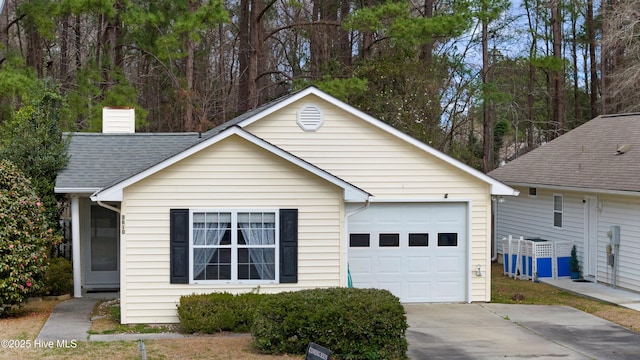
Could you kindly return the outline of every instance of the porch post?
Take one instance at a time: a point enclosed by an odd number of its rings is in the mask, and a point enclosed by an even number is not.
[[[73,268],[74,297],[78,298],[82,297],[81,290],[81,265],[80,232],[80,214],[79,197],[75,195],[71,197],[71,214],[72,236],[72,246]]]

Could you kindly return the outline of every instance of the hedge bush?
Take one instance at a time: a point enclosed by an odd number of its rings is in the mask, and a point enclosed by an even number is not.
[[[44,206],[31,187],[30,182],[15,165],[6,160],[0,160],[0,316],[6,315],[26,301],[28,297],[37,294],[41,291],[46,270],[49,263],[48,257],[52,246],[57,245],[62,239],[49,227]]]
[[[43,295],[50,295],[55,296],[67,294],[70,294],[73,287],[73,275],[72,262],[62,257],[56,257],[51,259],[49,266],[45,274],[44,287],[43,292],[42,290]]]
[[[181,325],[184,331],[191,333],[214,333],[224,331],[239,332],[237,333],[249,332],[254,319],[258,304],[265,294],[249,293],[237,295],[226,293],[196,294],[181,297],[177,310]]]
[[[284,353],[299,354],[304,352],[310,341],[331,349],[336,359],[407,359],[407,351],[406,330],[408,326],[404,309],[397,298],[386,290],[372,289],[333,288],[307,290],[269,295],[260,302],[252,332],[254,344],[260,351],[273,354]]]

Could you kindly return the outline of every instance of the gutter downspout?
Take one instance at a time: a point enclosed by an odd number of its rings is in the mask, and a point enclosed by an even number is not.
[[[497,224],[498,218],[497,214],[498,212],[498,204],[499,202],[497,196],[493,196],[492,199],[493,206],[492,207],[493,226],[492,227],[493,234],[492,238],[493,246],[493,254],[491,260],[491,262],[495,262],[497,260],[498,256],[497,248],[498,242],[497,228],[498,228]]]
[[[367,209],[370,205],[370,199],[369,201],[370,196],[369,195],[365,201],[364,205],[345,214],[344,218],[345,226],[345,249],[343,253],[344,254],[344,258],[347,262],[347,286],[351,288],[351,278],[349,269],[348,258],[348,245],[349,223],[349,217],[350,217]]]

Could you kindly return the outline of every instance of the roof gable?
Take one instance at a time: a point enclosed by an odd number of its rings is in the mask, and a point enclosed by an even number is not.
[[[500,168],[493,170],[489,175],[508,184],[544,187],[563,187],[595,190],[640,192],[640,184],[637,180],[640,175],[640,114],[623,114],[621,115],[602,115],[535,149]],[[617,150],[624,146],[622,153]]]
[[[178,162],[218,142],[231,136],[238,136],[287,161],[343,189],[345,201],[363,202],[369,199],[370,194],[343,180],[257,137],[241,129],[240,127],[234,126],[219,133],[145,170],[113,185],[100,190],[93,194],[90,198],[94,201],[122,201],[124,188],[129,186]]]
[[[233,122],[233,124],[244,128],[264,118],[273,113],[310,95],[314,95],[323,100],[379,129],[392,135],[412,145],[451,166],[485,183],[489,184],[491,195],[518,195],[517,191],[495,179],[439,151],[416,139],[373,117],[321,91],[315,87],[310,86],[279,101],[275,104],[266,108],[262,111],[254,113]]]

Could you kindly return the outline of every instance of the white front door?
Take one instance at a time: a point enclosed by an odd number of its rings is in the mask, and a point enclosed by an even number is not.
[[[598,199],[594,196],[585,196],[585,240],[583,265],[582,270],[584,276],[591,276],[595,277],[597,274],[597,206]]]
[[[353,286],[360,288],[380,288],[388,290],[405,302],[457,302],[466,300],[467,278],[467,212],[465,203],[375,203],[365,210],[350,217],[348,226],[349,238],[349,267]]]
[[[119,233],[118,214],[115,212],[97,205],[88,206],[90,213],[90,221],[85,228],[82,245],[83,250],[82,255],[84,286],[86,289],[105,288],[115,288],[119,287]]]

